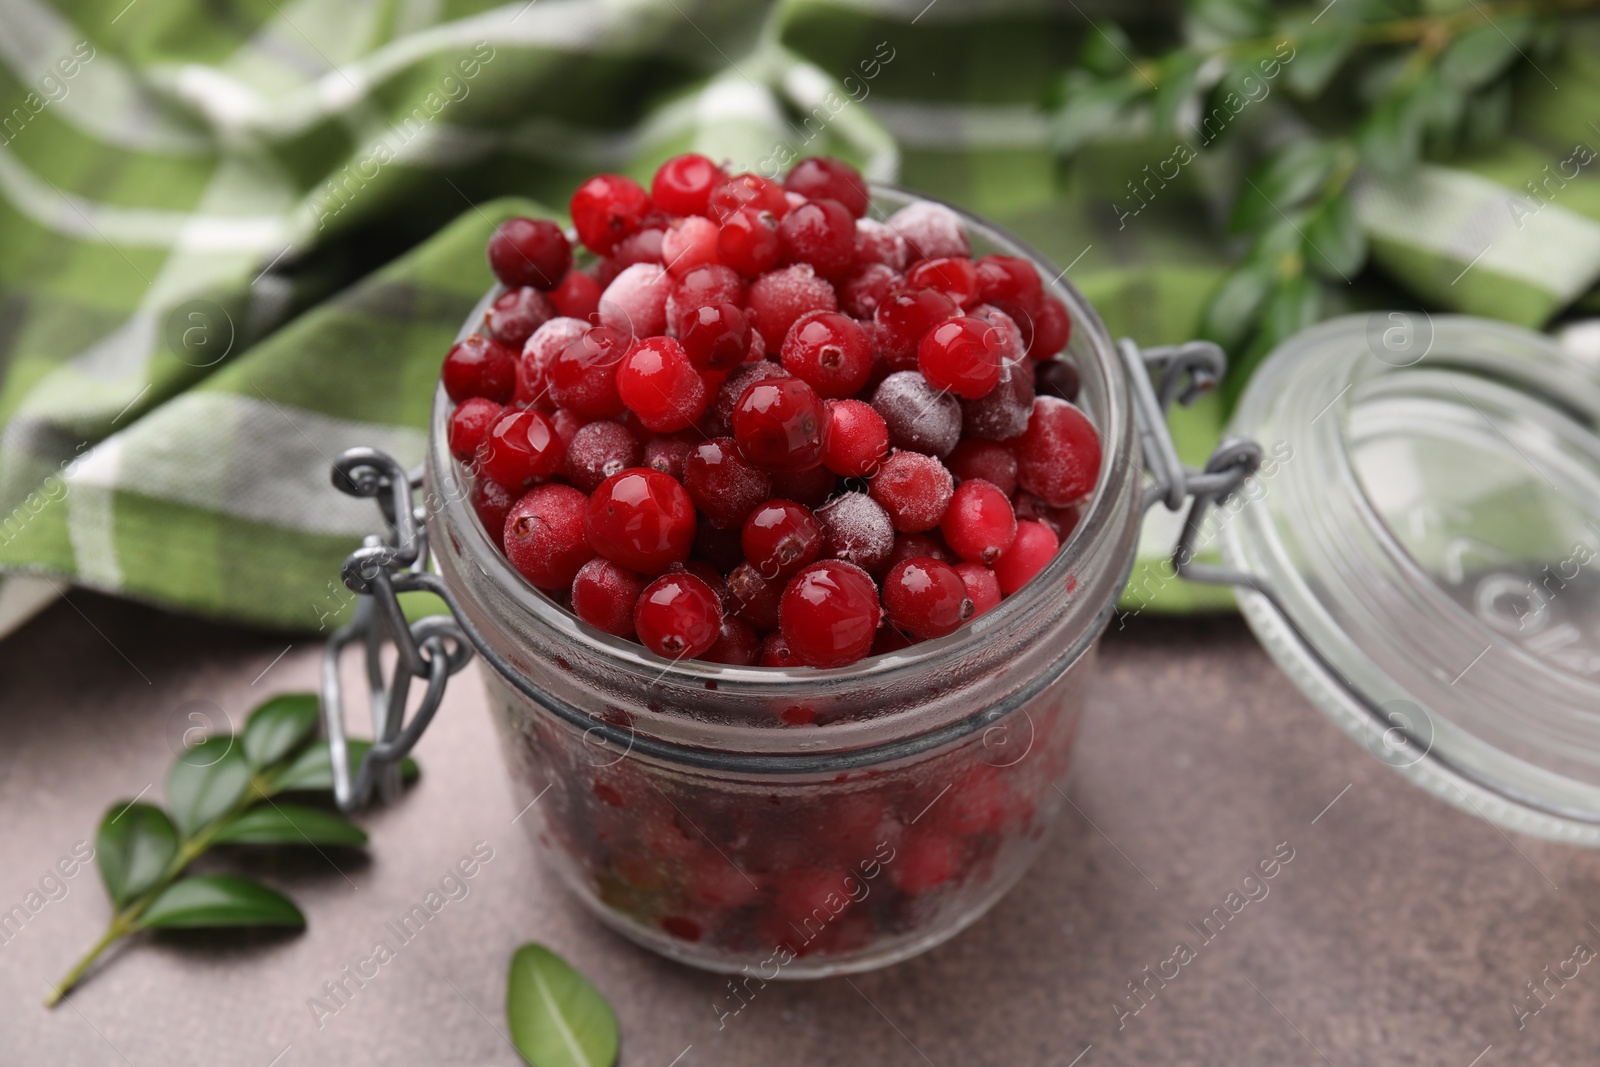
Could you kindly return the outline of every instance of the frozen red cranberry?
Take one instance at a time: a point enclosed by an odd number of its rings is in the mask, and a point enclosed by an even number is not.
[[[748,209],[731,213],[722,224],[718,236],[718,254],[721,262],[749,278],[771,269],[779,260],[782,248],[776,217],[770,212]]]
[[[1059,547],[1058,540],[1048,527],[1038,522],[1024,520],[1017,523],[1016,535],[1010,547],[997,558],[992,568],[1003,594],[1008,596],[1018,591],[1051,561]]]
[[[921,639],[931,639],[948,635],[973,616],[974,608],[960,575],[949,564],[930,558],[918,558],[900,562],[890,569],[884,581],[882,595],[890,623]]]
[[[516,398],[519,402],[532,402],[544,399],[549,393],[549,368],[557,356],[572,343],[584,337],[591,327],[578,319],[563,316],[551,319],[539,327],[527,340],[518,359],[518,382]]]
[[[942,292],[962,307],[970,307],[976,302],[978,283],[976,269],[970,260],[963,258],[942,257],[920,261],[906,274],[905,283],[908,288],[928,288]]]
[[[530,410],[511,410],[504,413],[488,428],[479,457],[479,468],[486,476],[512,489],[517,489],[534,479],[546,477],[560,469],[565,450],[553,424],[544,414]]]
[[[726,303],[742,307],[746,296],[746,283],[733,268],[717,263],[708,263],[696,267],[684,273],[675,286],[667,304],[668,323],[681,333],[683,318],[701,307]]]
[[[987,396],[999,382],[1001,367],[1000,351],[1003,341],[995,327],[979,319],[963,316],[937,325],[923,337],[918,349],[918,368],[929,384],[938,390],[951,392],[964,399],[974,400]]]
[[[968,439],[1010,441],[1025,432],[1029,424],[1034,398],[1032,361],[1021,359],[1014,361],[1001,361],[998,384],[982,398],[961,401],[963,433]]]
[[[865,493],[851,492],[843,494],[821,507],[815,514],[823,532],[823,556],[855,563],[870,574],[881,574],[894,546],[895,534],[892,521],[883,507]]]
[[[929,289],[914,289],[898,293],[878,305],[873,319],[877,327],[876,338],[889,365],[896,370],[908,369],[915,365],[920,344],[924,336],[937,325],[959,314],[959,306],[942,292]]]
[[[606,633],[625,638],[634,637],[634,609],[644,584],[638,575],[602,557],[595,557],[583,565],[574,577],[571,588],[572,610],[579,618]]]
[[[602,174],[589,179],[581,185],[571,198],[569,212],[581,242],[598,255],[609,255],[620,240],[638,230],[651,209],[650,197],[638,183],[625,176]]]
[[[896,536],[885,569],[892,567],[905,560],[924,557],[955,565],[960,562],[948,548],[936,531],[929,533],[903,534]]]
[[[680,278],[696,267],[721,262],[718,240],[719,226],[708,219],[697,215],[674,220],[663,234],[661,250],[661,262],[674,278]]]
[[[720,387],[713,403],[708,421],[709,431],[724,435],[728,432],[735,407],[749,386],[758,382],[778,378],[793,377],[778,364],[762,360],[755,360],[744,364],[735,369]]]
[[[906,240],[912,260],[946,257],[968,258],[970,254],[964,227],[958,215],[948,207],[929,201],[917,201],[899,210],[887,222]]]
[[[1025,259],[1006,255],[993,254],[982,257],[974,263],[978,299],[984,302],[1018,307],[1031,316],[1035,313],[1043,296],[1042,281],[1032,264]]]
[[[660,574],[673,564],[687,560],[695,534],[694,508],[684,487],[666,474],[647,468],[631,468],[607,479],[590,498],[586,514],[586,531],[594,551],[620,565],[643,574]]]
[[[870,481],[870,494],[888,513],[897,531],[904,533],[918,533],[933,529],[942,519],[953,492],[952,479],[948,471],[937,459],[921,453],[898,450],[887,459]]]
[[[869,477],[887,456],[889,448],[889,433],[884,419],[871,405],[858,400],[846,399],[836,401],[829,405],[823,440],[823,466],[831,472],[842,477]]]
[[[509,489],[487,478],[478,478],[471,492],[470,500],[474,510],[487,533],[495,544],[503,547],[503,534],[507,516],[516,498]]]
[[[1099,474],[1102,453],[1098,434],[1085,415],[1072,404],[1054,397],[1041,397],[1035,400],[1028,428],[1015,444],[1018,466],[1018,482],[1022,488],[1036,495],[1048,504],[1058,507],[1074,503],[1092,490]]]
[[[752,626],[736,616],[724,614],[717,639],[711,647],[701,654],[701,658],[709,662],[735,666],[753,666],[758,664],[761,648],[761,638]]]
[[[570,587],[579,569],[596,555],[585,537],[585,495],[574,487],[558,484],[547,484],[533,488],[511,508],[504,527],[504,545],[508,560],[533,585],[545,591],[564,591]]]
[[[917,894],[936,888],[950,881],[959,869],[960,851],[957,840],[931,828],[925,829],[914,827],[903,838],[894,863],[889,866],[891,879],[896,887],[906,894]]]
[[[1017,479],[1017,463],[1014,454],[1005,446],[991,441],[968,438],[961,441],[945,463],[957,481],[981,479],[992,484],[1009,497],[1015,492]]]
[[[887,376],[874,392],[871,405],[885,421],[891,443],[898,448],[939,456],[949,455],[959,442],[961,431],[961,412],[958,400],[952,394],[935,389],[918,371],[901,371]]]
[[[837,484],[837,477],[821,465],[808,470],[772,472],[771,476],[774,496],[797,502],[806,507],[814,509],[832,496]]]
[[[772,499],[754,509],[743,523],[741,542],[746,559],[764,578],[775,579],[787,578],[818,558],[822,552],[823,536],[821,527],[808,509],[788,500]]]
[[[645,441],[642,461],[639,465],[660,471],[680,482],[684,479],[686,462],[698,439],[698,435],[689,433],[654,434]]]
[[[565,478],[584,493],[591,493],[607,478],[623,470],[640,465],[641,447],[635,435],[619,422],[598,420],[584,425],[577,430],[567,448],[564,470]]]
[[[785,584],[783,580],[764,577],[756,567],[748,562],[741,562],[730,570],[727,577],[731,609],[737,616],[762,631],[776,629],[779,619],[779,603]]]
[[[546,373],[550,394],[556,403],[587,419],[606,419],[622,414],[624,405],[616,389],[616,368],[629,347],[629,338],[608,327],[599,326],[588,329],[584,336],[568,345],[550,363]]]
[[[899,273],[905,271],[909,256],[906,241],[894,228],[882,222],[867,218],[859,218],[856,224],[856,261],[859,267],[871,263],[879,263],[887,266]]]
[[[664,575],[647,585],[637,601],[634,613],[634,623],[639,641],[659,656],[675,659],[699,657],[716,643],[722,624],[722,610],[716,594],[705,582],[691,574],[683,572]]]
[[[782,344],[781,359],[786,370],[812,386],[821,397],[842,398],[852,396],[864,387],[872,371],[872,354],[868,340],[860,325],[848,316],[832,311],[814,311],[798,319],[790,329]]]
[[[626,268],[611,283],[602,294],[599,304],[600,322],[626,337],[643,338],[663,333],[667,324],[666,303],[676,283],[663,267],[654,263],[637,263]]]
[[[1054,396],[1070,402],[1077,400],[1081,386],[1079,373],[1074,365],[1064,360],[1046,359],[1035,363],[1035,391],[1042,396]]]
[[[760,381],[748,387],[735,406],[731,421],[733,435],[743,455],[754,465],[770,471],[805,470],[820,465],[824,412],[821,400],[811,386],[795,377]]]
[[[837,311],[837,298],[833,287],[807,264],[797,264],[765,273],[751,283],[748,294],[748,310],[754,327],[762,336],[770,352],[778,351],[790,327],[804,314],[818,310]]]
[[[659,209],[678,215],[703,215],[707,212],[710,193],[727,178],[726,173],[711,160],[702,155],[688,153],[668,159],[656,170],[651,187],[651,199]]]
[[[743,313],[733,303],[707,304],[684,316],[678,325],[679,338],[684,350],[695,367],[703,371],[727,371],[744,362],[749,350],[751,332]]]
[[[775,220],[782,217],[790,208],[782,186],[758,175],[746,172],[728,177],[713,188],[708,201],[708,212],[713,219],[724,222],[735,213],[745,210],[769,212]]]
[[[578,319],[588,324],[591,316],[597,313],[602,288],[596,280],[583,271],[571,270],[551,293],[551,300],[560,315]]]
[[[543,292],[530,287],[523,287],[505,292],[493,302],[485,317],[485,328],[491,338],[514,351],[520,350],[535,330],[555,315],[555,308]]]
[[[512,399],[516,385],[516,355],[503,345],[481,334],[473,334],[451,347],[444,361],[441,376],[447,395],[458,404],[472,397],[483,397],[504,405]]]
[[[780,625],[784,638],[794,656],[806,665],[823,668],[845,666],[868,654],[882,615],[875,584],[865,570],[837,559],[815,562],[799,572],[788,584],[780,604]]]
[[[499,281],[509,288],[530,287],[546,291],[554,289],[566,275],[572,263],[571,247],[560,226],[548,220],[519,217],[507,220],[498,226],[488,242],[487,255],[491,269]]]
[[[841,309],[857,319],[867,320],[873,317],[879,305],[904,285],[904,277],[890,267],[880,263],[870,263],[856,269],[838,288],[838,296]]]
[[[1032,340],[1028,355],[1035,360],[1052,359],[1066,347],[1070,339],[1071,321],[1065,305],[1056,297],[1046,296],[1041,302],[1032,322]]]
[[[451,415],[447,433],[447,442],[452,453],[459,461],[468,462],[472,460],[492,425],[499,417],[503,409],[501,405],[483,397],[473,397],[463,402]]]
[[[668,337],[654,336],[635,342],[617,369],[616,384],[620,398],[648,429],[662,434],[683,430],[697,423],[707,404],[707,390],[702,377],[678,342]]]
[[[840,202],[856,220],[866,215],[870,199],[869,188],[858,170],[847,163],[832,157],[809,157],[796,162],[785,178],[783,188],[811,200],[829,199]]]
[[[839,278],[849,273],[854,264],[855,219],[846,207],[834,199],[811,200],[788,212],[779,224],[778,231],[786,261],[809,263],[819,275],[826,278]]]
[[[612,280],[628,267],[639,264],[664,265],[666,229],[664,225],[651,225],[630,235],[619,242],[609,257],[602,262],[601,269],[597,269],[597,280],[604,277],[605,272],[610,272]]]
[[[990,565],[1010,546],[1015,537],[1017,521],[1009,497],[993,484],[983,480],[966,480],[956,487],[940,525],[945,542],[963,560]]]
[[[991,569],[981,564],[969,562],[962,562],[954,565],[955,572],[960,576],[973,607],[974,618],[998,605],[1003,597],[998,580]]]
[[[759,665],[765,667],[788,668],[806,666],[794,652],[781,632],[775,630],[763,637]]]
[[[740,527],[751,511],[771,495],[771,483],[768,475],[746,459],[732,438],[723,437],[710,440],[693,447],[685,460],[683,482],[693,502],[712,524],[720,528]]]

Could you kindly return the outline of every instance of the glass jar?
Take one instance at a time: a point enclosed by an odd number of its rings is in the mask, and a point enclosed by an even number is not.
[[[956,934],[1002,896],[1036,857],[1058,807],[1096,644],[1131,565],[1141,507],[1141,474],[1131,399],[1120,355],[1092,307],[1037,254],[974,217],[963,215],[975,257],[993,252],[1027,257],[1073,316],[1069,357],[1081,372],[1081,405],[1103,434],[1105,460],[1098,485],[1067,545],[1027,587],[948,637],[831,670],[730,667],[698,661],[671,662],[586,624],[523,580],[485,533],[445,439],[450,404],[441,387],[436,397],[427,465],[428,533],[437,571],[486,661],[484,677],[525,818],[565,883],[610,926],[668,957],[713,970],[799,978],[864,970],[911,956]],[[891,213],[913,198],[877,187],[873,212]]]

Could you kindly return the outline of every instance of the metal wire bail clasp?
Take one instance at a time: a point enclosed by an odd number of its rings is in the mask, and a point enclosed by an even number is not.
[[[357,598],[352,620],[332,635],[323,651],[322,712],[329,745],[336,802],[346,813],[366,804],[375,784],[387,801],[399,792],[400,765],[438,710],[448,678],[466,664],[474,650],[451,616],[430,616],[408,625],[397,593],[427,587],[428,548],[423,509],[413,502],[413,493],[421,484],[387,454],[365,447],[346,450],[332,466],[332,484],[349,495],[376,498],[390,529],[385,537],[371,535],[344,561],[340,577]],[[357,640],[364,642],[374,740],[351,775],[339,665],[344,648]],[[426,689],[409,723],[404,718],[412,680],[426,679]],[[395,664],[385,685],[382,647],[387,641],[395,646]]]

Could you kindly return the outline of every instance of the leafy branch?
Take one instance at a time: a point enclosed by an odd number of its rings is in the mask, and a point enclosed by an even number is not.
[[[96,860],[114,910],[104,934],[54,987],[44,1003],[52,1007],[71,991],[107,949],[125,937],[149,929],[270,927],[304,928],[305,918],[291,900],[271,888],[245,878],[220,875],[183,876],[187,867],[215,845],[363,846],[368,837],[360,828],[326,809],[272,799],[280,795],[329,791],[334,783],[327,742],[311,741],[319,716],[317,696],[294,693],[269,700],[251,712],[241,736],[213,735],[184,750],[166,779],[169,810],[145,803],[121,802],[107,810],[96,835]],[[348,757],[354,766],[371,744],[352,740]],[[402,764],[403,777],[415,778],[418,767],[409,759]]]
[[[1264,0],[1190,0],[1183,44],[1156,56],[1142,55],[1128,34],[1114,23],[1098,23],[1086,39],[1078,66],[1063,75],[1053,95],[1052,144],[1062,155],[1135,129],[1175,136],[1193,156],[1236,133],[1232,117],[1270,94],[1275,78],[1287,87],[1292,117],[1274,124],[1268,144],[1247,146],[1253,165],[1239,171],[1227,200],[1226,232],[1244,247],[1242,258],[1211,294],[1202,317],[1201,334],[1228,349],[1233,358],[1226,392],[1234,397],[1255,366],[1278,342],[1319,320],[1367,263],[1368,249],[1349,194],[1352,179],[1364,172],[1383,178],[1404,178],[1422,161],[1488,145],[1504,133],[1510,113],[1512,76],[1521,62],[1552,53],[1559,44],[1567,17],[1600,9],[1600,0],[1318,0],[1316,7],[1279,10]]]

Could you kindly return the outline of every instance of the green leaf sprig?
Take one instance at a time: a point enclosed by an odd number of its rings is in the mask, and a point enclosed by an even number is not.
[[[614,1012],[602,994],[572,966],[543,946],[532,943],[521,946],[511,960],[505,1009],[514,1046],[531,1067],[614,1067],[619,1051],[619,1031]]]
[[[284,794],[315,793],[333,789],[332,763],[326,742],[311,740],[319,719],[318,698],[311,694],[289,694],[270,699],[252,712],[241,735],[213,735],[187,748],[174,764],[167,778],[168,810],[147,803],[121,802],[108,809],[96,834],[96,860],[114,911],[105,933],[52,989],[45,1003],[52,1007],[71,991],[110,945],[135,933],[153,929],[274,927],[304,928],[305,918],[293,902],[275,890],[246,878],[220,875],[183,876],[189,865],[214,845],[362,846],[368,838],[359,827],[326,808],[272,799]],[[353,769],[371,743],[351,741],[348,754]],[[408,758],[402,765],[403,778],[416,778],[418,766]]]

